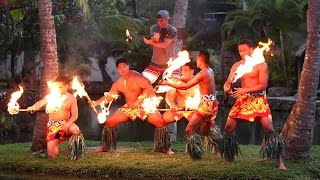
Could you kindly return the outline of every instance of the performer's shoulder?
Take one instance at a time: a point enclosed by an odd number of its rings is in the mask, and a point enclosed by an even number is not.
[[[74,97],[75,96],[68,92],[66,93],[68,100],[76,100],[76,98]]]

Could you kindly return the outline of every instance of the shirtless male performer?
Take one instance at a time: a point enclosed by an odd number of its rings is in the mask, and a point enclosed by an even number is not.
[[[148,80],[143,76],[139,73],[133,70],[129,70],[129,65],[126,59],[121,58],[116,61],[117,72],[118,71],[121,77],[114,82],[107,96],[103,96],[98,100],[89,102],[91,106],[96,106],[102,103],[110,102],[114,98],[111,96],[116,95],[123,94],[125,98],[126,104],[120,108],[110,116],[106,119],[106,124],[102,133],[102,141],[103,147],[97,151],[109,151],[111,148],[116,149],[116,134],[115,130],[117,125],[129,121],[130,119],[134,121],[137,118],[144,120],[156,126],[154,148],[155,152],[164,152],[168,154],[172,154],[173,153],[170,148],[170,141],[168,132],[164,122],[162,116],[159,111],[153,113],[149,113],[145,112],[141,105],[144,99],[155,95],[153,88]]]
[[[76,136],[80,136],[81,142],[84,143],[83,137],[80,132],[79,128],[75,123],[78,117],[78,110],[77,101],[75,97],[71,94],[67,92],[69,80],[66,76],[58,76],[55,81],[56,82],[62,96],[61,98],[64,98],[62,106],[57,112],[48,112],[49,120],[47,124],[47,136],[46,136],[48,156],[54,158],[58,156],[59,152],[59,145],[70,137],[77,139],[79,138]],[[32,112],[39,110],[44,106],[48,104],[47,98],[48,94],[44,98],[37,102],[33,105],[27,108],[27,111]],[[82,151],[79,155],[83,156],[84,152],[84,144],[77,146],[72,146],[77,148]],[[80,157],[74,157],[74,154],[71,154],[71,158],[76,159]],[[74,153],[78,150],[72,150],[71,153]]]
[[[196,61],[197,67],[202,70],[192,78],[188,79],[181,78],[180,80],[186,82],[182,84],[174,84],[164,80],[158,83],[164,85],[168,85],[181,90],[185,90],[198,84],[200,89],[201,101],[198,108],[193,115],[190,120],[186,128],[187,144],[187,150],[192,159],[196,160],[202,158],[203,151],[202,150],[202,140],[200,136],[196,134],[196,130],[200,127],[200,134],[207,136],[211,135],[211,131],[215,127],[214,120],[218,111],[218,102],[216,98],[214,71],[209,67],[209,62],[210,56],[209,52],[205,51],[200,51],[197,57]]]
[[[239,151],[237,142],[234,135],[235,130],[239,121],[250,122],[255,122],[260,121],[263,129],[266,135],[263,140],[262,147],[260,151],[263,157],[272,158],[276,159],[277,164],[280,170],[285,170],[286,168],[282,160],[282,156],[284,152],[284,142],[277,132],[274,131],[271,113],[266,95],[266,91],[268,84],[268,69],[267,64],[264,62],[254,66],[253,71],[244,75],[240,78],[241,82],[241,88],[237,88],[233,91],[229,92],[232,96],[236,98],[237,100],[231,109],[225,127],[225,133],[223,138],[223,142],[230,142],[228,143],[221,143],[231,146],[226,146],[221,149],[222,156],[228,161],[234,161],[234,157],[237,153]],[[250,56],[253,52],[254,47],[250,40],[243,40],[238,43],[238,50],[241,57],[241,60],[235,63],[232,67],[227,80],[224,85],[224,91],[228,92],[232,84],[231,81],[235,72],[239,65],[245,63],[245,56]]]

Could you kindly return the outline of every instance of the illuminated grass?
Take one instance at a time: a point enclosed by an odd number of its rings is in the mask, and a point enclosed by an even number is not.
[[[62,144],[60,157],[53,159],[49,159],[33,154],[30,149],[31,143],[12,144],[0,145],[0,170],[9,170],[26,172],[72,176],[84,178],[88,177],[97,178],[106,178],[110,177],[117,178],[137,178],[190,179],[320,179],[320,146],[313,146],[312,153],[312,160],[308,162],[297,162],[289,161],[285,162],[287,167],[287,172],[280,172],[273,161],[261,161],[259,154],[259,146],[249,145],[245,145],[241,146],[242,155],[235,162],[231,163],[224,162],[221,158],[211,154],[206,154],[203,160],[199,161],[192,161],[185,153],[185,145],[181,142],[172,144],[175,154],[170,156],[165,154],[157,153],[152,152],[153,145],[152,142],[118,142],[119,151],[115,152],[101,153],[88,153],[84,160],[70,161],[68,157],[67,143]],[[98,146],[100,142],[88,141],[86,143],[87,147],[94,146]]]

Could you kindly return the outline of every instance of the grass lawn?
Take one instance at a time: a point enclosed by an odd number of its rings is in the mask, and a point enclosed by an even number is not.
[[[100,179],[109,178],[127,178],[180,179],[320,179],[320,146],[313,146],[312,151],[312,160],[307,162],[285,161],[287,171],[283,172],[279,171],[274,161],[261,161],[259,154],[260,146],[248,145],[241,145],[242,154],[235,162],[231,163],[224,162],[221,157],[218,157],[212,154],[206,154],[203,160],[199,161],[191,161],[185,152],[185,144],[181,142],[174,143],[172,148],[176,153],[170,156],[165,154],[152,152],[153,142],[118,142],[119,150],[115,152],[99,153],[88,153],[84,159],[75,161],[70,161],[68,157],[67,141],[60,148],[61,152],[59,157],[55,159],[48,159],[32,153],[30,149],[32,143],[24,143],[0,145],[0,171],[5,171],[30,172],[37,174],[42,174],[72,176],[83,178],[96,178]],[[93,141],[86,141],[86,147],[94,147],[99,145],[99,142]]]

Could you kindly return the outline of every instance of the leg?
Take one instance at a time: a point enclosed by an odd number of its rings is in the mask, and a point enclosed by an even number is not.
[[[129,121],[129,117],[123,112],[119,110],[118,110],[110,116],[106,121],[106,126],[110,128],[116,127],[119,124],[124,123],[128,121]]]
[[[200,125],[202,125],[204,121],[205,120],[197,116],[199,115],[195,114],[194,114],[190,120],[186,128],[186,135],[189,136],[195,134],[195,133],[198,127],[199,129]]]
[[[69,128],[67,134],[69,136],[73,135],[77,135],[80,134],[80,130],[78,126],[77,125],[73,123]]]
[[[158,128],[162,128],[162,127],[166,126],[166,124],[163,119],[161,114],[159,114],[161,113],[157,111],[157,112],[150,114],[148,116],[146,120],[148,123],[152,124]]]
[[[271,119],[267,117],[263,117],[265,118],[261,118],[261,124],[264,131],[266,135],[264,139],[263,140],[262,147],[260,151],[262,152],[262,156],[267,156],[267,158],[275,158],[276,163],[278,166],[279,170],[286,170],[286,168],[282,159],[282,154],[284,150],[284,143],[282,139],[278,134],[277,132],[274,132],[273,124]],[[268,145],[268,144],[272,144],[270,148]]]
[[[170,147],[171,145],[170,136],[168,130],[168,128],[164,125],[166,125],[163,119],[161,114],[157,111],[156,113],[149,114],[149,115],[146,120],[148,122],[156,126],[154,137],[154,151],[157,152],[164,152],[170,155],[174,153],[171,149]]]
[[[220,149],[221,149],[221,154],[223,158],[225,158],[226,161],[231,162],[235,160],[235,156],[239,156],[238,155],[240,152],[240,148],[238,143],[235,137],[234,132],[237,126],[237,121],[234,119],[230,118],[229,117],[225,126],[225,130],[222,141]]]
[[[102,140],[102,147],[96,149],[96,152],[105,152],[110,150],[111,149],[116,149],[117,134],[116,133],[116,126],[119,124],[129,121],[129,117],[123,112],[119,110],[118,110],[114,113],[107,119],[106,124],[101,134]]]
[[[177,120],[175,120],[173,115],[172,115],[171,111],[166,111],[166,112],[162,114],[163,119],[165,123],[165,124],[169,124],[174,122]]]
[[[206,120],[202,125],[200,130],[202,134],[202,135],[206,136],[204,138],[204,142],[203,144],[204,148],[218,156],[222,155],[220,154],[221,150],[220,149],[223,137],[222,135],[219,127],[214,125],[216,124],[214,122],[211,118],[210,120]]]
[[[48,141],[47,144],[48,156],[52,158],[56,158],[58,156],[59,152],[59,139],[53,139],[55,140]]]
[[[167,124],[167,126],[169,130],[170,138],[171,142],[176,141],[177,135],[177,123],[173,116],[171,111],[166,111],[162,116],[164,120],[165,124]]]
[[[72,161],[83,158],[85,154],[85,145],[84,138],[80,131],[79,127],[77,125],[73,123],[69,128],[67,134],[71,135],[70,140],[69,138],[69,143],[70,155]]]
[[[186,128],[186,139],[187,143],[186,148],[187,148],[187,152],[191,158],[191,159],[196,160],[201,160],[204,152],[202,139],[200,135],[196,134],[196,131],[204,121],[202,118],[201,118],[196,114],[194,114],[191,118]]]
[[[202,123],[202,124],[200,128],[200,134],[204,136],[208,136],[210,131],[210,129],[214,127],[214,123],[210,121],[206,120]]]
[[[232,134],[234,133],[237,126],[237,121],[235,119],[229,118],[228,117],[227,122],[225,126],[225,132],[228,134]]]

